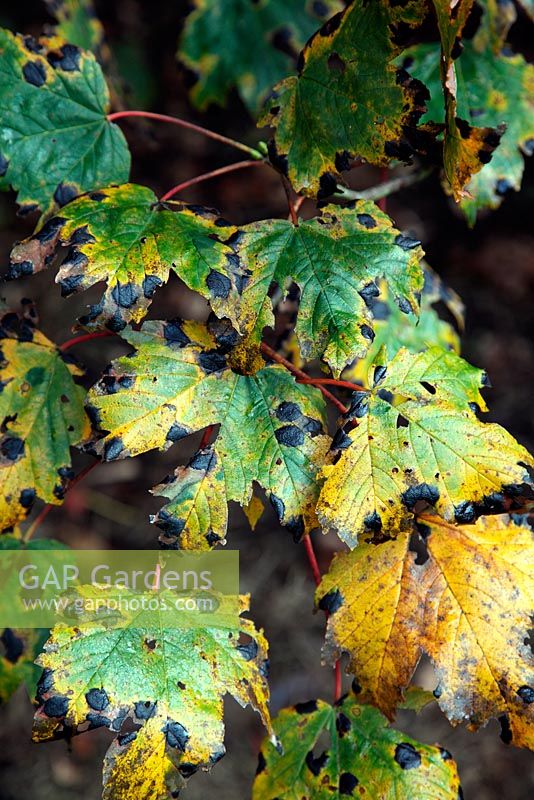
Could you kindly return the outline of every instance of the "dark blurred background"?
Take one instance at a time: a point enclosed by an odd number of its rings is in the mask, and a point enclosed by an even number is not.
[[[472,231],[441,190],[437,176],[388,199],[388,211],[397,225],[422,240],[430,264],[465,301],[467,318],[462,355],[489,373],[494,388],[486,395],[491,408],[488,418],[505,426],[525,446],[534,449],[532,377],[534,373],[534,293],[533,166],[529,164],[525,174],[522,193],[508,196],[499,210],[482,218]],[[323,615],[312,615],[314,589],[304,552],[278,524],[269,507],[253,534],[239,508],[232,508],[228,546],[241,549],[241,590],[252,593],[252,616],[270,639],[272,710],[317,696],[332,699],[333,671],[320,665],[320,652],[324,626]],[[95,3],[120,72],[126,77],[128,106],[179,115],[253,144],[262,136],[234,93],[226,109],[213,108],[200,116],[189,105],[184,77],[175,61],[176,42],[188,6],[183,2],[118,0]],[[162,505],[146,491],[196,450],[200,437],[195,436],[163,453],[150,453],[132,460],[101,465],[70,492],[64,506],[50,513],[39,535],[58,538],[77,548],[150,548],[156,546],[157,531],[147,520]],[[22,687],[0,713],[0,799],[95,800],[100,797],[101,761],[111,736],[100,730],[74,738],[70,752],[64,742],[37,745],[30,742],[32,706]],[[405,711],[398,719],[399,726],[428,743],[438,742],[452,751],[458,762],[466,800],[530,800],[534,795],[534,760],[530,754],[503,745],[495,721],[476,734],[452,728],[434,705],[416,718]],[[129,120],[122,126],[133,154],[132,180],[149,185],[159,195],[180,181],[237,160],[235,152],[175,127]],[[195,775],[185,795],[192,800],[215,796],[220,800],[234,800],[249,797],[262,731],[256,714],[227,701],[227,755],[209,775]],[[189,188],[179,199],[216,207],[236,224],[287,213],[286,198],[276,174],[260,167]],[[57,343],[68,339],[74,319],[98,296],[99,288],[62,301],[51,271],[25,281],[4,285],[1,293],[12,305],[29,296],[37,302],[43,331]],[[152,318],[175,316],[206,318],[207,304],[172,277],[166,289],[158,293],[149,314]],[[0,24],[22,32],[39,34],[43,25],[52,21],[39,1],[25,0],[16,4],[1,0]],[[5,267],[12,242],[29,234],[36,220],[16,218],[14,195],[0,195],[0,250]],[[76,353],[87,367],[91,384],[111,359],[127,350],[119,341],[103,339],[78,347]],[[317,533],[314,538],[322,568],[326,569],[338,542]],[[366,166],[348,175],[354,189],[377,183],[378,171]],[[435,686],[430,664],[422,663],[416,679],[428,688]],[[513,27],[511,41],[525,45],[526,34],[520,23]],[[316,211],[308,200],[300,213],[311,217]],[[74,458],[77,471],[89,460],[78,453]]]

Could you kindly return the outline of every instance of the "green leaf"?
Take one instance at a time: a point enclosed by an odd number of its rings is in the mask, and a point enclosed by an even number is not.
[[[355,357],[365,355],[373,339],[373,319],[366,304],[379,292],[375,282],[384,279],[395,301],[405,313],[418,311],[417,295],[423,284],[423,275],[419,263],[423,253],[418,241],[403,235],[393,227],[391,220],[372,202],[359,201],[351,207],[327,206],[320,217],[300,222],[298,226],[284,220],[266,220],[243,226],[237,234],[235,247],[246,276],[239,293],[231,292],[227,299],[223,298],[217,312],[228,316],[242,334],[261,333],[262,326],[274,324],[268,294],[272,281],[284,289],[290,279],[300,287],[300,299],[296,331],[302,355],[307,359],[323,357],[337,374]]]
[[[401,349],[387,367],[377,364],[368,384],[374,387],[368,391],[355,393],[346,420],[332,442],[338,460],[322,469],[326,479],[317,506],[317,516],[326,529],[333,528],[350,547],[356,546],[358,533],[382,532],[390,536],[411,526],[414,508],[424,502],[435,507],[446,520],[474,518],[477,506],[483,510],[485,502],[501,491],[513,494],[519,484],[530,481],[526,466],[534,464],[532,457],[501,426],[479,422],[472,407],[486,408],[478,388],[484,384],[484,374],[452,353],[433,348],[415,356]]]
[[[97,189],[112,183],[121,183],[128,179],[130,158],[126,140],[118,127],[107,121],[109,95],[101,70],[92,55],[56,37],[50,39],[16,36],[6,30],[0,29],[0,108],[0,188],[6,189],[10,186],[17,191],[21,210],[27,212],[38,208],[47,213],[56,205],[63,205],[80,193]]]
[[[107,282],[107,290],[99,303],[90,307],[88,314],[79,321],[86,328],[106,327],[118,332],[129,322],[138,322],[142,320],[156,290],[167,281],[171,268],[191,288],[210,298],[215,311],[219,310],[221,296],[229,293],[238,276],[234,251],[224,240],[236,230],[210,210],[173,203],[160,204],[150,188],[134,184],[126,184],[81,196],[63,208],[60,215],[50,219],[31,237],[16,245],[11,254],[11,263],[7,278],[14,279],[40,271],[49,265],[60,245],[70,247],[56,278],[64,296],[86,289],[97,283]]]
[[[179,46],[178,57],[192,72],[196,80],[190,94],[193,104],[203,110],[211,103],[225,104],[229,91],[236,86],[250,113],[257,114],[273,85],[293,71],[297,55],[307,40],[323,21],[343,7],[339,0],[328,0],[316,4],[308,0],[264,0],[258,3],[241,0],[197,0],[186,22]]]
[[[526,63],[522,56],[494,52],[490,40],[481,34],[473,40],[465,40],[462,53],[455,63],[457,79],[457,112],[460,117],[479,126],[496,128],[506,124],[506,129],[490,161],[467,184],[466,189],[470,196],[463,199],[460,205],[470,225],[475,224],[478,212],[486,208],[497,209],[507,191],[520,189],[524,165],[522,154],[531,155],[534,138],[534,106],[533,101],[534,67]],[[442,122],[444,118],[438,63],[439,46],[432,44],[425,44],[412,49],[409,57],[413,60],[409,68],[410,72],[423,81],[429,89],[431,97],[425,119]]]
[[[30,512],[36,498],[55,504],[62,503],[65,487],[72,474],[69,446],[78,444],[88,437],[90,428],[83,406],[85,390],[74,383],[74,377],[84,374],[80,369],[65,362],[54,344],[35,328],[32,308],[23,315],[7,312],[0,319],[0,336],[2,359],[0,366],[0,419],[3,425],[0,440],[0,482],[3,488],[0,503],[0,526],[2,530],[9,529]]]
[[[297,704],[294,708],[283,709],[273,723],[282,746],[282,754],[268,740],[262,747],[252,796],[254,800],[296,800],[302,798],[317,800],[337,800],[348,796],[372,800],[457,800],[461,795],[456,765],[449,752],[440,747],[425,745],[390,727],[380,712],[368,705],[361,705],[352,692],[334,707],[321,700]]]
[[[330,441],[325,434],[326,415],[323,397],[317,389],[296,384],[292,376],[281,366],[267,366],[252,374],[239,374],[231,369],[233,352],[225,356],[204,326],[174,320],[169,322],[146,322],[140,331],[125,330],[122,335],[135,349],[133,356],[120,358],[89,393],[90,412],[100,428],[108,433],[96,443],[95,450],[106,460],[134,456],[155,448],[166,449],[179,439],[209,425],[221,424],[213,453],[199,453],[195,463],[205,474],[198,474],[197,488],[203,493],[217,486],[217,497],[249,505],[254,480],[265,489],[281,521],[297,536],[316,524],[314,508],[318,492],[317,473]],[[183,533],[185,542],[195,540],[195,547],[201,546],[201,535],[211,545],[210,512],[200,515],[195,510],[194,517],[162,520],[160,515],[159,523],[172,537]],[[189,482],[191,470],[181,470],[169,489],[179,508],[190,508]],[[218,515],[217,532],[222,533],[222,512]]]
[[[356,0],[345,11],[335,16],[307,43],[299,60],[299,74],[278,84],[268,102],[260,124],[275,126],[275,142],[270,154],[273,162],[287,174],[296,191],[308,195],[330,196],[341,171],[350,168],[351,159],[359,157],[375,165],[387,165],[393,159],[409,160],[415,148],[423,147],[424,133],[417,129],[418,120],[425,109],[426,89],[395,67],[393,61],[402,51],[403,32],[420,23],[424,10],[419,2],[398,3],[387,0],[375,2]]]
[[[57,625],[37,662],[45,669],[38,684],[37,699],[39,704],[34,723],[34,739],[41,742],[81,726],[83,730],[107,727],[118,734],[107,753],[104,768],[104,797],[119,800],[129,798],[165,800],[184,783],[182,776],[189,777],[198,767],[209,768],[224,755],[223,697],[229,693],[243,706],[250,705],[258,711],[265,725],[270,730],[266,673],[267,641],[248,619],[240,618],[240,630],[248,643],[242,645],[239,632],[221,628],[164,628],[145,629],[130,627],[109,628],[104,624],[85,622],[73,628]],[[141,727],[135,732],[120,731],[127,720]],[[243,611],[248,607],[243,599]]]
[[[34,662],[48,636],[48,631],[37,629],[26,630],[6,628],[2,632],[0,636],[0,702],[6,703],[14,693],[23,682],[31,695],[34,691],[39,677],[40,671]]]
[[[102,25],[96,16],[93,0],[45,0],[45,4],[52,16],[56,19],[55,34],[62,38],[66,41],[83,49],[98,52],[103,42],[104,32]]]
[[[371,367],[377,359],[383,348],[386,358],[391,359],[402,347],[415,354],[426,350],[430,347],[439,346],[445,350],[451,350],[459,355],[460,347],[460,340],[455,328],[452,324],[440,318],[434,306],[440,303],[444,304],[454,319],[459,330],[463,330],[464,320],[464,310],[462,302],[455,292],[443,284],[439,277],[428,265],[424,265],[424,285],[421,297],[419,317],[412,313],[404,314],[392,299],[385,281],[380,281],[378,287],[381,293],[367,302],[373,321],[375,337],[365,357],[358,359],[343,372],[343,379],[366,385]]]

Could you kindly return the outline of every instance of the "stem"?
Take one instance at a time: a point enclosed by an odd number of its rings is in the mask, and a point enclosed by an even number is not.
[[[297,368],[289,361],[266,344],[262,342],[260,346],[262,353],[272,360],[286,367],[292,374],[301,379],[308,380],[308,375],[301,370]],[[342,414],[346,413],[348,409],[334,395],[321,385],[317,386],[325,397],[331,401]]]
[[[180,118],[162,114],[144,111],[126,110],[112,113],[107,116],[108,121],[111,122],[126,118],[145,118],[170,123],[195,132],[245,152],[255,160],[263,160],[264,156],[259,151],[240,142]]]
[[[384,185],[387,181],[388,177],[388,167],[382,167],[380,171],[380,185]],[[381,211],[385,213],[387,212],[387,201],[386,196],[383,196],[379,199],[377,204]]]
[[[46,504],[34,521],[23,535],[22,540],[26,543],[31,539],[41,524],[50,512],[57,505],[53,504]],[[69,491],[89,473],[100,462],[94,461],[83,469],[68,483],[67,491]]]
[[[338,659],[334,664],[335,677],[334,702],[338,702],[342,695],[342,681],[341,664]]]
[[[160,198],[160,202],[165,202],[177,193],[206,180],[225,174],[241,169],[249,167],[267,165],[264,160],[247,160],[231,164],[197,176],[181,183],[175,186]]]
[[[314,385],[319,387],[322,385],[330,385],[349,389],[353,391],[366,391],[365,387],[359,384],[357,384],[347,381],[328,378],[315,378],[307,377],[305,378],[297,379],[298,383]]]
[[[402,189],[417,183],[425,179],[431,174],[433,170],[429,168],[424,170],[411,172],[407,174],[397,177],[364,190],[353,190],[342,187],[338,187],[334,195],[330,199],[334,201],[338,199],[345,200],[378,200],[386,197]]]
[[[76,345],[93,339],[113,336],[117,335],[110,331],[98,331],[100,332],[87,333],[70,339],[65,342],[59,346],[59,351],[64,352]]]
[[[199,447],[201,450],[207,447],[210,441],[210,439],[216,425],[210,425],[204,430]]]
[[[291,188],[289,182],[286,177],[282,175],[281,177],[284,190],[287,200],[289,212],[289,218],[295,227],[298,227],[298,218],[296,208],[291,198]]]

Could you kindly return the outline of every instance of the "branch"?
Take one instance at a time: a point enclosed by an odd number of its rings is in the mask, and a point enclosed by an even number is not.
[[[411,172],[381,183],[377,185],[364,190],[353,190],[343,187],[338,186],[337,190],[329,200],[370,200],[375,201],[386,197],[402,189],[415,184],[427,178],[434,170],[429,168],[424,170]]]
[[[108,122],[114,122],[120,119],[129,118],[143,118],[170,123],[195,132],[222,143],[245,152],[251,157],[256,160],[263,160],[264,156],[261,152],[238,141],[177,117],[152,112],[142,111],[127,110],[112,113],[107,116]]]
[[[160,198],[160,202],[165,202],[179,192],[184,190],[194,185],[209,179],[238,170],[250,167],[268,165],[264,159],[260,160],[250,160],[242,161],[222,167],[195,177],[181,183],[175,186]]]

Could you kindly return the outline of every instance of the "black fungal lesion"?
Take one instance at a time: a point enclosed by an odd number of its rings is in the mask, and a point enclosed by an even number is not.
[[[186,728],[178,722],[168,719],[163,728],[163,732],[165,735],[166,741],[168,746],[181,752],[184,752],[190,737]]]
[[[305,759],[305,763],[307,767],[312,773],[314,776],[318,776],[322,770],[323,770],[327,763],[329,755],[327,751],[324,751],[317,756],[316,757],[311,749],[306,755]]]
[[[183,321],[179,318],[174,318],[164,323],[163,328],[163,337],[166,344],[170,346],[178,346],[181,348],[191,344],[191,340],[183,330]]]
[[[76,72],[81,70],[81,62],[82,52],[79,47],[72,44],[65,43],[60,48],[50,51],[47,55],[47,59],[52,68],[61,70],[65,72]]]
[[[421,755],[411,743],[400,743],[395,747],[394,761],[404,770],[411,770],[420,767],[422,762]]]
[[[309,714],[317,711],[318,706],[316,700],[307,701],[295,704],[294,709],[297,714]]]
[[[334,589],[322,596],[317,605],[319,609],[326,612],[330,615],[335,613],[343,604],[343,597],[339,589]]]
[[[0,642],[3,648],[3,658],[12,664],[16,664],[24,654],[25,648],[24,640],[20,637],[10,628],[5,628],[0,636]]]
[[[22,68],[22,73],[25,81],[30,84],[38,88],[42,87],[46,83],[47,77],[46,69],[41,61],[30,61],[32,60],[26,62]]]
[[[353,774],[349,772],[345,772],[340,775],[339,782],[339,794],[345,796],[352,796],[354,791],[359,784],[357,777]]]
[[[412,511],[418,503],[424,503],[431,506],[435,505],[438,502],[440,495],[438,488],[425,482],[408,487],[401,496],[402,502],[408,510]]]

